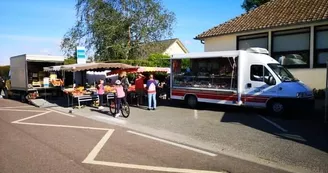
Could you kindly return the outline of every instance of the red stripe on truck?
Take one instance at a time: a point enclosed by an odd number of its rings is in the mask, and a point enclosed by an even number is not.
[[[234,93],[232,94],[228,92],[221,92],[213,91],[215,92],[201,91],[192,91],[194,92],[179,90],[172,90],[172,96],[178,96],[182,97],[186,95],[186,94],[190,94],[194,95],[198,98],[207,99],[221,100],[232,101],[236,101],[238,100],[238,96],[235,94]],[[263,103],[267,102],[267,100],[271,97],[263,96],[246,95],[242,95],[241,100],[244,102],[248,102]]]

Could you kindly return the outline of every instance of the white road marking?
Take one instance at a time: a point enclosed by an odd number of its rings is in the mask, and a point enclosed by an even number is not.
[[[44,115],[49,113],[52,111],[48,111],[46,112],[45,112],[31,116],[17,120],[12,122],[13,123],[20,123],[20,121],[28,120],[29,119]]]
[[[72,114],[70,114],[58,111],[51,109],[47,109],[47,110],[60,114],[72,117],[76,117]]]
[[[196,110],[194,110],[194,118],[197,119],[198,119],[198,111]]]
[[[13,123],[27,125],[41,126],[54,127],[58,127],[71,128],[82,129],[97,130],[102,130],[104,131],[109,130],[111,129],[103,128],[90,127],[84,126],[76,126],[66,125],[50,124],[35,123],[19,122],[11,122]]]
[[[9,109],[4,109],[0,108],[0,111],[11,111],[24,112],[46,112],[42,110],[25,110],[17,109],[13,109],[7,108]]]
[[[106,143],[114,131],[114,129],[110,129],[112,130],[108,130],[108,131],[97,144],[91,151],[88,155],[84,160],[82,163],[86,163],[94,161],[94,160],[100,151]]]
[[[28,106],[22,106],[8,107],[0,107],[2,109],[6,109],[19,108],[28,108],[28,107],[32,108],[33,107],[34,109],[34,106],[26,105]]]
[[[151,171],[167,172],[184,173],[227,173],[225,172],[209,171],[203,170],[199,170],[187,169],[179,168],[165,167],[153,166],[141,165],[122,163],[113,162],[95,161],[87,162],[88,164],[102,165],[114,167],[128,168],[133,169],[139,169]]]
[[[119,119],[117,118],[113,118],[101,116],[98,115],[94,117],[96,118],[105,120],[110,121],[121,124],[125,124],[128,123],[124,120]]]
[[[135,169],[147,170],[165,172],[189,173],[227,173],[225,172],[210,171],[202,170],[198,170],[178,168],[166,167],[159,167],[153,166],[141,165],[122,163],[113,162],[99,161],[94,160],[102,148],[106,143],[114,131],[114,129],[100,128],[93,127],[77,126],[64,125],[50,124],[34,123],[20,122],[22,121],[30,119],[47,114],[52,112],[52,110],[48,110],[50,111],[40,113],[36,115],[31,116],[11,122],[17,124],[29,125],[40,126],[55,127],[74,128],[79,129],[102,130],[107,131],[107,132],[101,139],[84,160],[82,163],[107,166],[124,168]],[[212,156],[216,156],[216,154],[210,153],[200,150],[171,142],[156,138],[134,132],[135,135],[136,134],[163,142],[191,150],[205,154],[211,155]],[[130,133],[132,132],[133,133],[131,130]]]
[[[180,144],[169,141],[155,137],[140,133],[132,131],[126,131],[129,133],[137,135],[151,139],[155,140],[168,144],[182,148],[196,152],[207,155],[214,157],[218,155],[216,154],[202,150],[195,148]]]
[[[271,124],[280,130],[284,132],[289,132],[287,130],[283,128],[279,125],[272,121],[260,115],[258,115],[259,117]]]

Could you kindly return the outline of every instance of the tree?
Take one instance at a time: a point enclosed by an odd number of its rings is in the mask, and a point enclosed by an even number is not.
[[[138,48],[141,43],[146,43],[163,39],[172,35],[172,30],[175,19],[175,14],[164,8],[160,0],[78,0],[76,5],[77,13],[77,22],[64,36],[61,46],[62,49],[66,55],[71,56],[74,52],[77,45],[85,46],[88,50],[92,50],[96,53],[94,57],[96,61],[107,61],[113,59],[134,59],[138,57]]]
[[[243,5],[242,3],[242,8],[246,10],[246,12],[250,12],[249,11],[254,9],[265,3],[271,1],[269,0],[244,0]]]
[[[64,61],[64,65],[72,64],[76,64],[77,62],[77,58],[75,57],[68,57],[70,58],[66,58]]]

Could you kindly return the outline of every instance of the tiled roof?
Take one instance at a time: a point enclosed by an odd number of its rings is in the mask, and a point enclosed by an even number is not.
[[[300,24],[304,23],[317,21],[328,20],[328,0],[272,0],[247,13],[226,22],[213,28],[198,35],[195,39],[199,39],[216,36],[235,33],[239,32],[257,30],[290,25]]]

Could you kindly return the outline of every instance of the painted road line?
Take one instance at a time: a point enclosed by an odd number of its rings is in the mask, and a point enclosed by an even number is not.
[[[196,152],[207,155],[214,157],[218,155],[216,154],[202,150],[195,148],[180,144],[169,141],[155,137],[140,133],[132,131],[126,131],[129,133],[137,135],[151,139],[155,140],[168,144],[182,148]]]
[[[27,125],[41,126],[52,127],[58,127],[71,128],[82,129],[95,130],[99,130],[106,131],[111,129],[105,128],[98,128],[94,127],[80,126],[63,125],[53,124],[48,124],[36,123],[20,122],[11,122],[13,123]]]
[[[91,151],[88,155],[84,160],[82,163],[88,163],[94,161],[94,160],[100,151],[106,143],[114,131],[114,129],[110,129],[112,130],[108,130],[108,131],[97,144]]]
[[[51,109],[47,109],[47,110],[60,114],[65,115],[71,117],[76,117],[72,114],[70,114],[58,111]]]
[[[187,169],[179,168],[165,167],[153,166],[141,165],[122,163],[113,162],[97,161],[96,161],[87,162],[87,163],[96,165],[100,165],[107,166],[125,168],[134,169],[138,169],[150,171],[168,172],[183,173],[226,173],[228,172],[219,171],[215,171],[199,170]]]
[[[14,123],[21,123],[19,122],[23,121],[34,118],[40,116],[50,113],[52,111],[48,111],[46,112],[45,112],[31,116],[21,119],[11,122]]]
[[[280,130],[284,132],[289,132],[287,130],[283,128],[279,125],[272,121],[260,115],[258,115],[259,117],[271,124]]]
[[[20,108],[36,108],[33,106],[28,105],[26,106],[22,106],[8,107],[0,107],[2,109],[7,109]]]
[[[27,110],[13,109],[8,109],[10,108],[6,109],[0,108],[0,111],[11,111],[24,112],[46,112],[43,110]]]
[[[108,121],[110,121],[121,124],[126,124],[127,123],[126,120],[123,120],[116,118],[105,117],[103,116],[98,115],[93,118],[105,120]]]
[[[196,110],[194,110],[194,118],[197,119],[198,119],[198,111]]]

